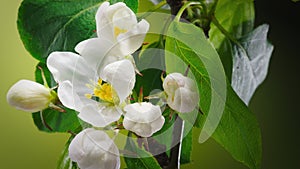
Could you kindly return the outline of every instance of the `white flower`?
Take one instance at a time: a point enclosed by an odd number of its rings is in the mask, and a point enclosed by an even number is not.
[[[173,109],[179,112],[184,113],[193,111],[196,107],[199,101],[199,97],[197,91],[196,86],[193,80],[187,77],[186,77],[179,73],[171,73],[164,79],[163,86],[164,90],[166,93],[168,98],[167,99],[167,104]]]
[[[53,75],[55,80],[59,83],[58,92],[58,96],[63,105],[69,108],[74,109],[79,112],[80,112],[78,116],[83,120],[97,127],[103,127],[113,122],[118,120],[123,112],[122,111],[121,105],[131,93],[135,83],[135,73],[133,65],[130,61],[125,59],[120,61],[114,62],[105,66],[100,75],[96,70],[96,68],[88,64],[84,58],[74,53],[68,52],[52,52],[47,60],[47,66]]]
[[[76,52],[83,56],[88,63],[92,65],[96,65],[100,69],[106,65],[115,61],[124,59],[124,58],[133,53],[141,46],[144,40],[146,34],[149,28],[149,24],[146,20],[142,20],[139,22],[137,22],[136,16],[133,11],[126,6],[126,4],[121,2],[111,5],[107,2],[103,2],[99,8],[96,14],[97,38],[93,38],[80,42],[75,48]]]
[[[48,107],[50,103],[56,99],[56,95],[54,91],[50,91],[52,90],[40,84],[39,83],[28,80],[20,80],[12,86],[9,90],[7,94],[7,100],[9,104],[17,109],[29,112],[35,112],[40,111]]]
[[[124,128],[133,132],[140,136],[144,137],[148,137],[152,136],[152,134],[160,130],[161,129],[163,125],[165,120],[163,116],[159,106],[152,105],[152,104],[147,102],[144,102],[140,103],[136,103],[125,106],[124,109],[125,112],[123,124]]]
[[[118,148],[105,132],[90,128],[82,131],[78,134],[75,137],[72,141],[69,147],[69,156],[72,161],[77,162],[78,166],[82,169],[116,169],[120,168],[120,160]]]

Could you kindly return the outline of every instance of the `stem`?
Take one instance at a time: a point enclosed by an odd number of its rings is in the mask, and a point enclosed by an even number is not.
[[[184,74],[184,76],[187,76],[190,69],[190,65],[189,64]]]
[[[208,16],[213,16],[215,12],[218,2],[218,0],[215,0],[215,1],[210,11],[209,12]]]
[[[176,20],[179,22],[181,17],[183,13],[186,9],[187,8],[192,5],[201,5],[201,3],[199,2],[188,2],[186,3],[181,7],[176,16],[175,19]]]

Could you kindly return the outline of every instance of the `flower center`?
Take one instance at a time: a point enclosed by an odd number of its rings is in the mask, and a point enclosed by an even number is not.
[[[116,26],[114,28],[114,34],[116,38],[119,34],[123,33],[126,33],[128,31],[126,29],[122,29]]]
[[[117,95],[115,91],[111,85],[107,83],[103,83],[102,79],[99,79],[98,82],[91,87],[89,85],[89,87],[93,89],[93,94],[86,94],[86,97],[92,99],[96,100],[97,101],[102,101],[115,104],[114,103],[118,102],[118,100]]]

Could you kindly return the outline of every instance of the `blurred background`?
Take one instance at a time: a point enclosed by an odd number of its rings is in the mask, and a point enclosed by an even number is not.
[[[263,141],[263,156],[262,169],[280,169],[284,168],[293,169],[299,169],[300,143],[299,131],[300,127],[300,101],[299,97],[300,93],[299,75],[300,69],[300,45],[299,41],[300,2],[296,3],[288,0],[270,2],[261,0],[255,1],[256,13],[256,26],[266,22],[270,25],[269,40],[274,44],[275,48],[271,61],[269,69],[269,75],[263,84],[258,88],[250,104],[250,108],[257,117],[261,126]],[[34,79],[33,73],[37,61],[30,56],[23,46],[18,34],[16,25],[17,13],[21,0],[0,0],[0,21],[1,25],[0,30],[0,79],[0,128],[1,132],[0,141],[0,169],[17,169],[21,168],[40,169],[51,169],[56,168],[56,163],[61,152],[68,137],[68,134],[49,134],[38,131],[33,122],[31,114],[16,110],[8,105],[6,101],[6,94],[10,86],[21,79]],[[210,140],[203,144],[197,144],[197,137],[194,137],[193,154],[193,163],[182,167],[192,169],[247,169],[243,165],[236,161],[221,147],[212,140]],[[195,136],[199,136],[199,131],[195,130]]]

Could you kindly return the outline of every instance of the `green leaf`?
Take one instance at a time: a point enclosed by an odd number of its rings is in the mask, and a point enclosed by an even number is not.
[[[59,158],[58,162],[57,163],[57,169],[79,169],[79,168],[75,162],[72,162],[68,155],[69,153],[68,149],[71,142],[74,137],[70,137],[70,138],[65,145],[65,146],[61,155]]]
[[[264,80],[267,76],[269,63],[273,49],[273,45],[272,45],[267,41],[268,25],[261,25],[253,31],[239,39],[239,44],[234,44],[233,47],[234,54],[233,55],[233,60],[234,66],[233,64],[232,84],[231,82],[233,88],[243,101],[248,104],[256,89]]]
[[[152,155],[144,150],[138,148],[135,142],[132,137],[128,135],[127,140],[125,147],[125,150],[128,151],[135,153],[135,156],[133,157],[124,157],[128,169],[137,169],[135,168],[142,169],[161,169],[160,165],[158,163],[154,157],[152,157]]]
[[[81,124],[77,116],[77,113],[73,110],[65,108],[66,112],[60,112],[56,110],[49,108],[44,110],[43,110],[42,114],[43,116],[43,120],[40,113],[40,112],[33,113],[32,116],[35,124],[38,128],[39,130],[49,132],[64,132],[73,131],[73,133],[76,129],[81,128]],[[39,63],[36,68],[35,74],[37,82],[43,84],[42,76],[40,68],[41,69],[42,69],[45,75],[45,77],[50,88],[56,86],[56,83],[53,78],[50,72],[47,68],[45,64],[41,63]],[[49,125],[51,129],[50,129],[45,125]]]
[[[104,0],[62,0],[58,1],[48,0],[24,0],[19,8],[18,19],[18,27],[19,33],[25,47],[33,57],[44,63],[49,54],[54,51],[74,51],[74,48],[77,43],[86,39],[90,38],[95,35],[96,26],[95,21],[95,14],[98,8]],[[133,11],[137,11],[138,4],[138,0],[124,0]],[[123,0],[113,0],[114,3]]]
[[[32,116],[35,124],[38,128],[39,130],[47,132],[66,132],[73,131],[73,132],[79,128],[81,128],[81,125],[77,116],[77,114],[74,110],[68,109],[66,109],[66,112],[60,112],[56,110],[49,108],[44,110],[43,109],[42,116],[43,114],[43,118],[42,120],[40,112],[33,113]],[[51,129],[47,128],[45,124],[45,123],[50,126]]]
[[[191,24],[172,22],[167,33],[166,49],[170,52],[166,52],[166,56],[173,52],[172,58],[178,57],[184,61],[187,65],[190,65],[190,70],[194,75],[197,82],[200,95],[200,108],[204,114],[201,118],[200,123],[202,130],[200,135],[199,142],[204,142],[213,132],[213,138],[221,145],[236,159],[252,169],[256,169],[260,168],[261,162],[261,136],[258,123],[255,117],[248,108],[236,94],[226,80],[226,77],[218,54],[215,49],[206,38],[202,30]],[[167,72],[170,66],[172,70],[175,69],[170,62],[166,62]],[[217,125],[219,120],[221,120],[218,126]],[[221,112],[222,114],[217,114]]]
[[[220,23],[225,29],[226,30],[236,38],[239,38],[245,34],[253,30],[255,13],[254,10],[254,4],[253,0],[219,0],[215,11],[215,16]],[[225,38],[225,37],[220,31],[213,23],[211,26],[211,31],[210,29],[209,36],[211,41],[214,45],[216,49],[219,49]]]

